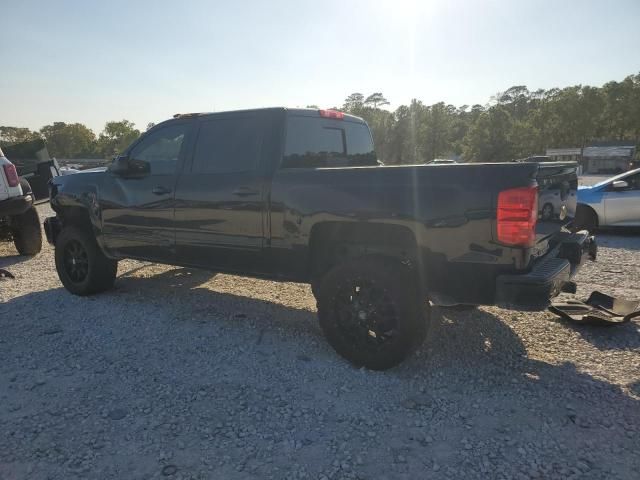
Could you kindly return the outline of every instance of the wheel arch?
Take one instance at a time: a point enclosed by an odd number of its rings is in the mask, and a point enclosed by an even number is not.
[[[415,264],[420,260],[416,238],[413,232],[406,226],[394,224],[366,222],[329,222],[317,223],[311,229],[309,242],[310,254],[308,270],[312,280],[320,277],[339,262],[364,255],[374,255],[392,258],[410,264]]]

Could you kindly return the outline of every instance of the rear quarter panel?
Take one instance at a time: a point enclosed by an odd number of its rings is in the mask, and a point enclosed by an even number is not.
[[[309,239],[314,225],[329,221],[360,222],[398,225],[410,230],[415,238],[419,253],[426,261],[499,264],[509,266],[523,263],[522,250],[502,247],[494,241],[495,203],[498,191],[511,187],[528,185],[535,181],[537,166],[533,164],[458,164],[454,165],[439,165],[364,167],[325,169],[283,169],[275,173],[271,190],[271,246],[276,258],[284,251],[294,251],[295,262],[282,266],[302,270],[307,267]]]

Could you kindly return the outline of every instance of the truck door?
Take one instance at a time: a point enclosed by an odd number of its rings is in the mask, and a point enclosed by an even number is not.
[[[149,166],[145,173],[117,174],[109,173],[100,191],[100,200],[103,219],[103,234],[106,247],[113,252],[121,256],[163,261],[170,263],[174,257],[175,240],[174,209],[176,178],[187,148],[190,130],[195,122],[191,120],[172,123],[151,130],[129,149],[128,156],[130,165],[144,164]]]
[[[264,232],[263,221],[265,204],[263,182],[258,170],[262,140],[260,115],[255,112],[241,112],[201,118],[190,169],[180,177],[176,190],[176,250],[179,263],[196,265],[229,271],[243,271],[262,272],[262,255]]]

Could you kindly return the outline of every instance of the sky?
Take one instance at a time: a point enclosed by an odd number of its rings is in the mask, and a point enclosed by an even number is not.
[[[0,0],[0,124],[38,129],[55,121],[84,123],[99,134],[106,121],[128,119],[144,130],[148,122],[158,122],[178,113],[274,106],[302,107],[313,104],[328,108],[341,105],[348,94],[382,92],[394,108],[416,98],[427,104],[443,101],[457,106],[489,103],[491,96],[514,85],[527,85],[531,90],[582,84],[598,86],[640,71],[640,0],[594,1],[497,0],[493,1],[359,0],[167,1],[112,0],[105,2],[66,0],[50,1]]]

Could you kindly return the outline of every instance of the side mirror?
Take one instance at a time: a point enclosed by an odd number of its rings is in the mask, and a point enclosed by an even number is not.
[[[125,177],[138,177],[150,174],[150,165],[147,161],[131,159],[128,155],[122,155],[115,158],[108,170],[114,174]]]
[[[629,186],[628,182],[627,182],[623,180],[617,180],[619,181],[614,181],[612,184],[612,189],[615,190],[623,190],[628,188]]]
[[[125,155],[121,155],[114,158],[109,168],[110,172],[116,175],[126,175],[129,171],[129,157]]]

